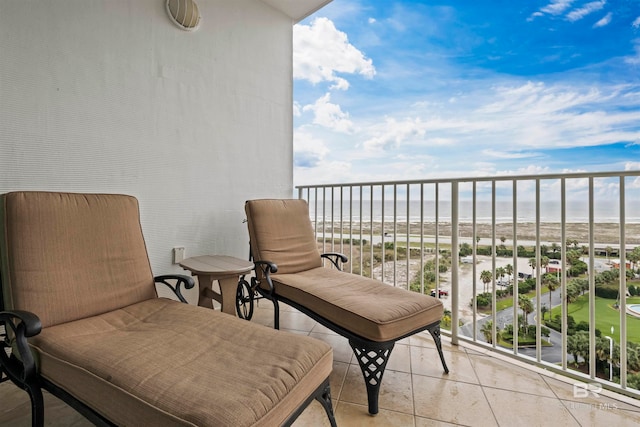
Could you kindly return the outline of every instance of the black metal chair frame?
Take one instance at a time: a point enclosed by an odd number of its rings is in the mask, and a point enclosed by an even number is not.
[[[270,275],[277,272],[277,265],[271,262],[262,260],[254,260],[256,271],[261,273],[251,278],[252,282],[251,289],[257,291],[261,296],[270,300],[274,307],[274,328],[279,330],[279,301],[296,308],[319,323],[347,339],[357,359],[363,375],[367,392],[369,414],[376,415],[379,411],[379,392],[384,372],[395,343],[400,340],[426,330],[430,333],[434,340],[445,373],[449,374],[449,370],[446,364],[442,348],[440,329],[440,321],[421,327],[393,340],[381,342],[373,341],[363,337],[319,315],[307,307],[295,301],[289,299],[278,294]],[[338,270],[342,270],[340,265],[347,262],[348,258],[344,255],[339,253],[323,253],[321,257],[329,260]],[[264,277],[268,285],[268,290],[261,286],[258,277]]]
[[[52,383],[39,375],[27,338],[38,335],[42,328],[40,320],[35,314],[22,310],[4,311],[4,304],[2,296],[2,283],[0,278],[0,326],[4,326],[4,332],[0,334],[0,383],[10,380],[17,386],[27,392],[31,400],[32,427],[42,427],[44,423],[44,412],[43,389],[60,399],[77,411],[96,426],[112,427],[116,425],[63,389]],[[324,408],[332,427],[336,427],[336,423],[331,400],[330,386],[328,377],[282,425],[290,426],[313,400],[317,400]],[[156,284],[163,284],[171,289],[181,302],[188,303],[181,292],[181,285],[186,289],[194,288],[195,283],[192,277],[184,275],[163,275],[154,277]],[[10,339],[15,341],[15,347],[20,355],[20,359],[13,354]],[[175,280],[175,285],[170,284]]]

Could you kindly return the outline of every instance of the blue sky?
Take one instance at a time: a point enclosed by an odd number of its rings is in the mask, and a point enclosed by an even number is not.
[[[640,0],[596,1],[570,0],[524,1],[468,0],[450,1],[336,0],[294,27],[294,185],[310,184],[590,171],[640,170]]]

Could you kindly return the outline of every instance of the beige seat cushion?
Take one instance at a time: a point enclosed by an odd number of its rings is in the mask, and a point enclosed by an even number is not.
[[[277,263],[278,273],[293,273],[319,267],[323,265],[309,217],[308,205],[305,200],[297,199],[264,199],[247,201],[245,207],[252,254],[254,260],[262,260]]]
[[[372,341],[380,342],[397,339],[440,320],[443,314],[443,303],[435,298],[393,287],[377,280],[367,278],[334,269],[320,267],[292,274],[276,274],[271,276],[278,295],[289,299],[310,309],[314,312],[340,326]]]
[[[27,310],[36,313],[45,327],[103,313],[157,296],[153,277],[141,228],[137,198],[128,195],[42,192],[16,192],[0,195],[0,245],[2,282],[6,309]]]
[[[155,298],[108,313],[46,328],[32,340],[33,347],[37,350],[42,376],[65,389],[119,425],[142,426],[247,426],[251,425],[272,426],[281,424],[330,374],[332,367],[332,349],[326,344],[312,338],[290,334],[247,322],[222,313],[169,300]]]

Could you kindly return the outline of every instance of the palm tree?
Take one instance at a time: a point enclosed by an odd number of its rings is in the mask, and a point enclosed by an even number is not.
[[[627,343],[627,366],[629,370],[634,371],[640,371],[640,347],[631,343]]]
[[[573,281],[567,285],[566,293],[566,297],[567,303],[571,303],[575,301],[580,295],[581,291],[581,287],[579,283]]]
[[[537,265],[537,261],[536,258],[530,258],[529,261],[529,266],[531,267],[532,271],[532,276],[536,275],[535,274],[535,269]]]
[[[487,320],[489,321],[484,322],[480,330],[480,331],[484,336],[486,342],[490,344],[493,344],[492,335],[493,324],[492,320]]]
[[[606,254],[607,258],[607,262],[609,262],[609,258],[611,253],[613,250],[613,248],[609,246],[608,245],[605,249]]]
[[[566,242],[566,248],[569,249],[572,247],[574,248],[572,249],[577,249],[578,245],[579,245],[579,241],[575,239],[567,239]]]
[[[514,272],[513,266],[511,264],[507,264],[504,268],[506,274],[509,275],[510,279],[510,283],[512,280],[512,276]]]
[[[544,304],[541,308],[542,317],[544,320],[545,315],[547,312],[551,313],[550,309],[545,305]]]
[[[582,295],[583,295],[589,291],[589,280],[585,278],[580,278],[576,279],[576,282]]]
[[[568,250],[566,254],[566,260],[569,265],[573,265],[578,261],[580,260],[581,255],[582,255],[580,251],[574,250]]]
[[[495,273],[497,279],[499,277],[501,282],[502,282],[505,275],[506,274],[505,271],[504,267],[497,267]]]
[[[627,258],[632,264],[635,268],[636,264],[640,261],[640,246],[636,246],[631,252],[627,254]]]
[[[488,285],[492,280],[493,276],[491,272],[487,270],[483,270],[480,275],[480,279],[484,284],[485,285],[484,292],[488,292]]]
[[[525,295],[520,294],[518,297],[518,304],[519,308],[523,311],[523,316],[522,329],[527,330],[528,324],[528,314],[533,312],[534,308],[530,298]]]
[[[589,359],[588,358],[589,346],[589,337],[587,331],[579,331],[574,334],[567,336],[567,352],[573,355],[575,364],[578,365],[580,356],[585,360]]]
[[[601,337],[596,339],[596,356],[597,360],[604,363],[611,362],[611,366],[620,366],[616,361],[619,357],[619,347],[618,342],[614,344],[613,348],[611,348],[609,341]],[[610,351],[613,350],[613,352]]]
[[[556,290],[559,285],[557,278],[552,274],[546,274],[542,275],[542,285],[547,287],[549,290],[549,320],[551,320],[552,298],[552,292]]]
[[[554,243],[551,244],[551,249],[553,253],[556,253],[560,248],[558,244],[554,242]]]
[[[549,258],[546,256],[542,256],[541,261],[541,268],[546,269],[546,268],[549,264]]]

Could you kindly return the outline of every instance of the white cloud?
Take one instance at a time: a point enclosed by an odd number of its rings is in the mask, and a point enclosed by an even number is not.
[[[527,21],[533,21],[535,18],[540,17],[545,15],[541,12],[533,12],[527,19]]]
[[[338,132],[346,133],[350,133],[354,131],[353,123],[350,119],[348,113],[343,112],[340,106],[330,102],[331,97],[330,93],[326,93],[313,104],[305,105],[302,109],[303,112],[312,111],[314,115],[313,123],[323,126]]]
[[[526,153],[518,152],[512,152],[500,150],[492,149],[486,149],[481,152],[488,157],[496,158],[501,159],[519,159],[528,158],[532,157],[539,156],[539,153],[525,152]]]
[[[538,11],[532,13],[527,20],[531,21],[537,17],[545,16],[543,15],[547,14],[556,16],[562,14],[565,10],[569,8],[574,1],[575,0],[552,0],[552,2],[547,5],[543,7]]]
[[[430,177],[481,176],[493,174],[540,174],[539,164],[549,161],[549,150],[610,144],[622,141],[640,141],[640,131],[636,130],[636,123],[640,122],[640,111],[633,107],[640,101],[635,97],[628,97],[634,88],[602,88],[559,86],[530,82],[518,85],[482,88],[459,99],[453,109],[446,101],[446,97],[439,101],[432,99],[428,102],[413,102],[404,111],[397,109],[394,116],[365,118],[354,122],[355,132],[340,142],[315,169],[315,174],[308,168],[304,173],[310,182],[342,182],[429,178]],[[339,173],[347,181],[339,181],[337,177],[328,177],[322,166],[333,161],[351,161],[349,172]],[[514,170],[504,171],[499,166],[512,162]],[[523,164],[530,163],[529,169],[522,169]],[[302,175],[296,171],[296,181]]]
[[[565,10],[569,8],[574,1],[575,0],[553,0],[551,3],[541,9],[541,12],[554,15],[558,15],[562,14]]]
[[[635,47],[634,45],[635,54],[631,56],[629,56],[625,58],[625,62],[632,65],[640,65],[640,39],[636,39],[638,40],[635,40]]]
[[[496,140],[516,141],[519,147],[551,148],[585,146],[614,143],[622,141],[633,141],[640,137],[635,125],[640,118],[640,112],[634,109],[626,111],[620,111],[614,106],[635,105],[632,100],[627,101],[619,88],[608,88],[606,93],[602,90],[548,86],[541,83],[528,83],[520,86],[496,88],[494,101],[487,103],[468,115],[475,121],[484,121],[488,123],[487,129],[495,135]]]
[[[346,34],[336,29],[332,21],[326,18],[317,18],[308,25],[295,24],[293,31],[293,79],[303,79],[315,84],[322,82],[333,82],[331,89],[347,90],[350,85],[345,78],[338,76],[338,73],[349,74],[359,74],[371,79],[375,74],[375,68],[371,59],[366,58],[364,54],[350,43]]]
[[[626,162],[625,165],[624,169],[625,171],[629,171],[640,170],[640,162]]]
[[[419,118],[415,119],[406,119],[402,121],[398,121],[393,118],[388,118],[380,125],[376,126],[371,129],[376,135],[370,138],[363,143],[363,147],[368,151],[377,151],[386,150],[398,147],[401,144],[411,138],[417,136],[421,137],[425,135],[426,129],[425,124]]]
[[[640,28],[640,16],[638,17],[633,21],[632,26],[637,29]]]
[[[572,22],[577,21],[592,13],[602,9],[606,5],[606,0],[601,0],[597,1],[590,2],[579,8],[573,10],[567,14],[567,19]]]
[[[518,86],[501,86],[494,88],[494,101],[486,104],[478,110],[483,113],[502,114],[507,114],[511,111],[518,113],[526,111],[529,118],[545,114],[563,111],[575,107],[595,102],[603,101],[604,96],[598,90],[588,89],[581,92],[570,88],[549,87],[543,83],[530,81]]]
[[[527,20],[531,21],[538,17],[546,15],[559,16],[565,15],[565,18],[569,21],[576,22],[593,13],[603,9],[606,4],[606,0],[602,0],[592,1],[584,4],[580,7],[575,8],[566,13],[576,1],[574,0],[554,0],[537,11],[531,14]],[[594,26],[594,28],[605,26],[611,22],[612,14],[610,13],[599,20]]]
[[[353,182],[371,180],[371,175],[361,176],[355,175],[352,170],[352,163],[344,161],[323,161],[312,167],[294,167],[295,185],[314,185],[341,182]]]
[[[301,168],[308,168],[316,166],[323,161],[329,151],[324,142],[314,137],[310,134],[302,130],[296,130],[294,137],[294,166]]]
[[[410,109],[397,114],[412,117],[403,119],[388,117],[383,120],[370,119],[368,125],[360,124],[359,128],[366,129],[366,135],[357,133],[353,139],[364,138],[363,147],[370,156],[378,156],[382,153],[401,153],[437,150],[441,156],[455,157],[460,155],[459,149],[465,150],[466,155],[497,159],[521,159],[545,156],[545,149],[581,147],[640,140],[640,134],[635,123],[640,122],[640,113],[637,109],[638,98],[625,96],[634,88],[614,87],[597,89],[547,85],[535,82],[529,82],[520,85],[495,87],[474,92],[463,102],[458,102],[454,108],[446,108],[446,103],[413,103]]]
[[[613,13],[609,12],[602,18],[594,24],[594,28],[604,27],[605,26],[611,23],[612,18],[612,14]]]

